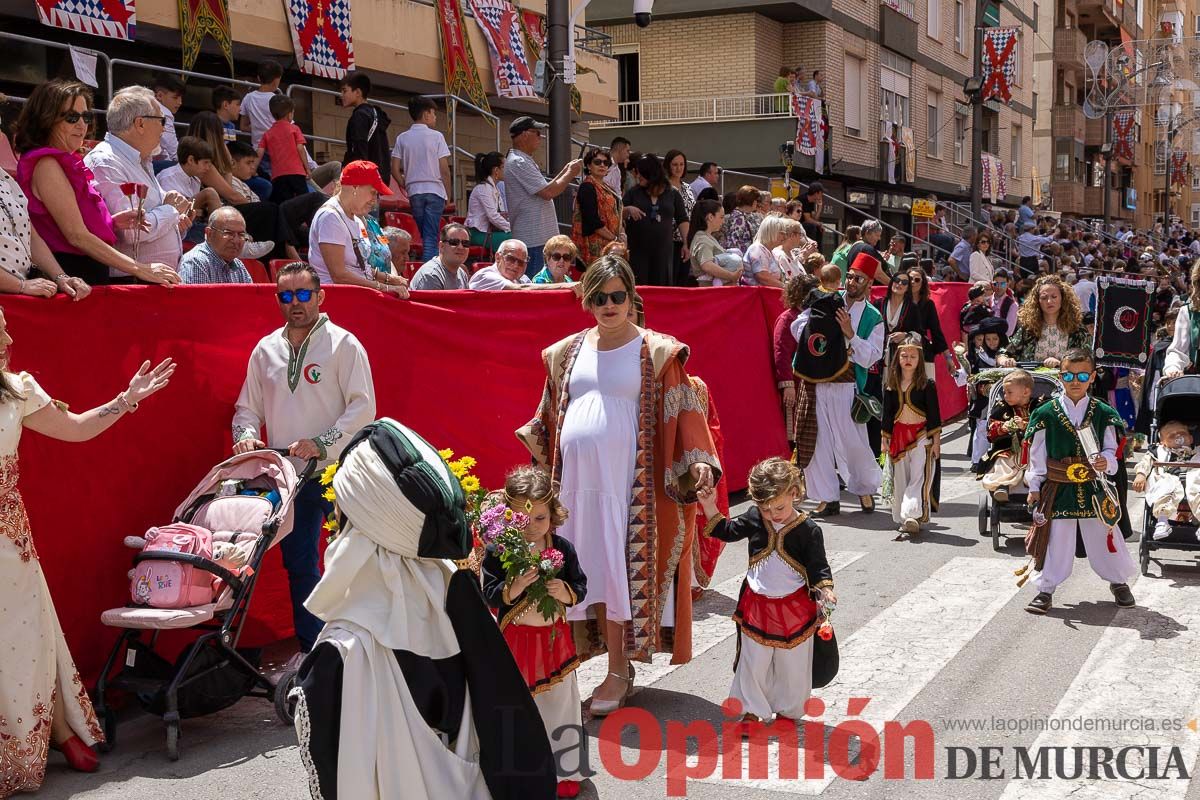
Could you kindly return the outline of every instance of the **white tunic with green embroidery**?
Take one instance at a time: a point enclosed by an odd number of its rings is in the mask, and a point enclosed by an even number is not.
[[[314,439],[324,452],[319,468],[335,460],[353,435],[376,417],[376,406],[371,369],[365,349],[353,334],[335,325],[323,314],[300,347],[293,348],[287,338],[285,327],[261,339],[250,356],[245,383],[237,400],[233,422],[233,439],[260,438],[263,425],[267,430],[265,441],[269,447],[284,448],[301,439]]]

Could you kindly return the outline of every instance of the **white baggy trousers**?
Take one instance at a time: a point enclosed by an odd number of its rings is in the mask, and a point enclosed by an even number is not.
[[[847,491],[857,496],[872,495],[879,491],[882,478],[882,471],[870,447],[865,425],[855,423],[850,416],[856,386],[854,382],[816,384],[817,437],[813,457],[804,472],[808,497],[816,502],[834,502],[840,499],[838,476],[845,482]]]

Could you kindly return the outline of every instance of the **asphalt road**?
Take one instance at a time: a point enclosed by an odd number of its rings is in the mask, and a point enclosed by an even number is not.
[[[1200,559],[1189,553],[1165,551],[1168,561],[1132,583],[1139,608],[1118,610],[1105,584],[1079,559],[1074,574],[1055,594],[1055,608],[1044,618],[1022,611],[1035,590],[1016,587],[1012,571],[1024,563],[1016,537],[999,553],[976,530],[977,485],[964,473],[964,430],[955,426],[945,445],[942,510],[917,541],[897,541],[888,510],[864,516],[850,497],[841,516],[822,523],[840,600],[835,619],[841,651],[841,671],[834,683],[815,694],[826,702],[822,737],[834,751],[840,724],[851,717],[865,720],[878,730],[927,728],[928,757],[915,758],[913,740],[902,750],[885,734],[880,768],[863,782],[837,777],[827,766],[824,778],[778,777],[776,751],[771,751],[766,779],[724,780],[721,766],[706,780],[683,780],[683,774],[717,750],[680,737],[681,724],[699,720],[721,726],[736,644],[730,615],[746,559],[744,546],[732,546],[723,554],[711,588],[696,606],[694,661],[678,668],[663,661],[639,667],[638,690],[629,703],[659,720],[639,737],[632,727],[618,732],[587,720],[590,765],[596,772],[581,797],[638,800],[675,796],[769,800],[818,794],[826,798],[950,798],[954,800],[1087,798],[1200,800],[1198,761],[1200,713]],[[118,745],[95,775],[71,774],[58,754],[52,754],[42,797],[99,800],[307,798],[306,782],[292,730],[279,724],[266,701],[249,699],[220,714],[184,722],[179,762],[165,759],[160,721],[144,716],[122,723]],[[646,777],[623,779],[612,774],[617,741],[625,764],[646,760]],[[578,673],[583,697],[603,678],[604,665],[592,661]],[[1020,773],[1022,753],[1031,760],[1035,781]],[[1083,776],[1071,780],[1077,753],[1082,756]],[[1141,501],[1131,502],[1136,530],[1141,522]],[[800,746],[816,749],[815,726]],[[852,698],[868,698],[866,708],[849,708]],[[928,762],[932,777],[913,777]],[[860,750],[855,739],[848,748],[854,759]],[[602,758],[600,738],[611,741]],[[666,732],[659,745],[653,727]],[[676,779],[668,786],[668,762]]]

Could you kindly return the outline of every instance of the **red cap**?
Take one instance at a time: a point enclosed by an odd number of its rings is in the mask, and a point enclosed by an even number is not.
[[[868,252],[861,250],[849,266],[849,270],[857,271],[865,276],[869,281],[873,281],[876,273],[880,265],[880,260]]]
[[[389,187],[381,180],[377,165],[372,162],[364,160],[356,160],[344,166],[341,173],[341,186],[370,186],[374,188],[382,195],[389,195],[393,194]]]

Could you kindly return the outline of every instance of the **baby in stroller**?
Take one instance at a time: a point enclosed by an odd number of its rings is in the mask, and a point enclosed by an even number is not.
[[[987,434],[989,449],[976,468],[982,486],[1000,503],[1007,502],[1012,489],[1027,487],[1026,472],[1028,465],[1028,442],[1024,441],[1024,435],[1032,410],[1040,403],[1033,399],[1034,382],[1031,373],[1021,369],[1016,369],[1004,376],[1002,383],[1003,398],[994,405],[987,419]]]
[[[1165,466],[1155,466],[1155,462],[1188,463],[1200,463],[1200,454],[1193,445],[1193,436],[1185,423],[1173,420],[1162,423],[1158,444],[1147,449],[1135,468],[1134,491],[1145,492],[1145,500],[1156,521],[1152,539],[1159,540],[1169,538],[1171,531],[1169,522],[1178,518],[1181,501],[1186,497],[1191,508],[1200,508],[1200,477],[1194,469]],[[1200,528],[1196,534],[1200,539]]]

